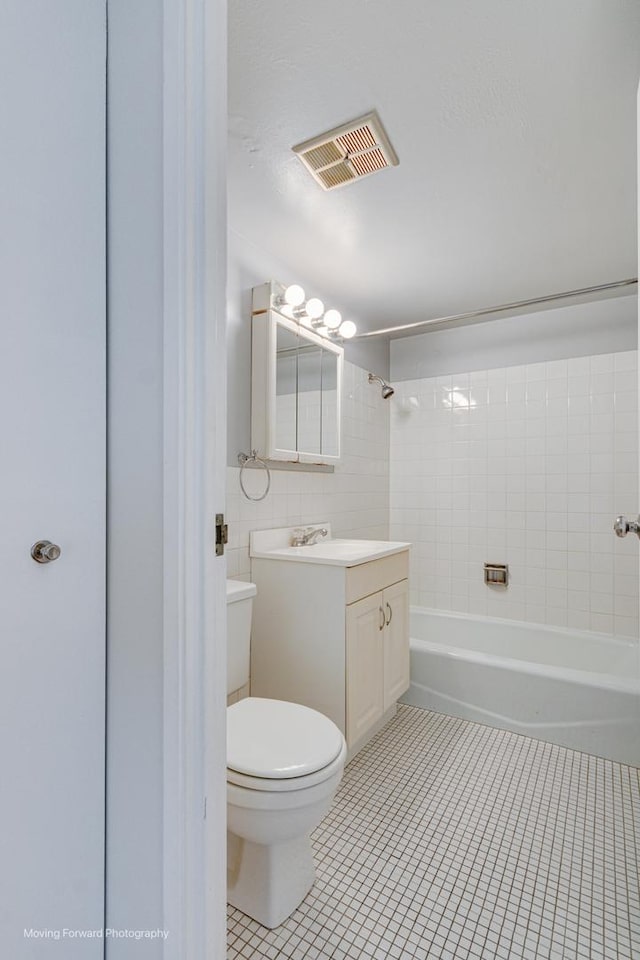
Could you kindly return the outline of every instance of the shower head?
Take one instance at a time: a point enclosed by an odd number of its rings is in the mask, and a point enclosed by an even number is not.
[[[389,399],[395,392],[394,388],[387,383],[379,376],[369,373],[368,379],[370,383],[378,382],[381,386],[381,394],[383,399]]]

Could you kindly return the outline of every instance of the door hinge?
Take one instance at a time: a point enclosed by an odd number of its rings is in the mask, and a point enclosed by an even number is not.
[[[224,521],[224,514],[220,513],[215,515],[216,532],[215,549],[216,556],[223,556],[225,546],[228,542],[228,526]]]

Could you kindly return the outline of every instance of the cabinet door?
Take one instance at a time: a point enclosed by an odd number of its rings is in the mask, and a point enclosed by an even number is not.
[[[410,656],[409,643],[409,597],[408,580],[403,580],[384,590],[382,595],[386,624],[384,632],[384,708],[385,712],[408,689],[410,681],[409,660]]]
[[[346,686],[347,742],[350,747],[357,742],[382,715],[384,695],[383,663],[384,623],[383,596],[381,592],[365,598],[347,607],[346,626],[347,680]]]

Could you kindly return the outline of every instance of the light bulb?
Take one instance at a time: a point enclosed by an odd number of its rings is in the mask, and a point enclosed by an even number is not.
[[[339,311],[335,309],[329,309],[324,316],[324,322],[331,331],[339,328],[342,322],[342,317]]]
[[[312,298],[308,300],[304,309],[307,316],[313,320],[318,319],[324,314],[324,305],[320,299],[316,298]]]
[[[347,320],[343,321],[339,329],[340,335],[345,339],[350,339],[356,334],[357,330],[356,324],[353,321]]]
[[[303,303],[305,296],[304,290],[299,284],[294,284],[286,287],[283,294],[277,298],[276,303],[279,305],[286,305],[292,307],[296,307]]]
[[[292,306],[299,306],[304,301],[305,295],[304,289],[300,285],[294,284],[289,286],[285,289],[284,298],[287,303]]]

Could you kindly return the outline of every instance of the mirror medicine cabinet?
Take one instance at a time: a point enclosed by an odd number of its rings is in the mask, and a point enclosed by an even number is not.
[[[344,348],[276,308],[278,284],[267,283],[253,289],[252,332],[252,373],[251,446],[267,459],[303,463],[334,464],[340,460],[341,419],[340,414]]]

